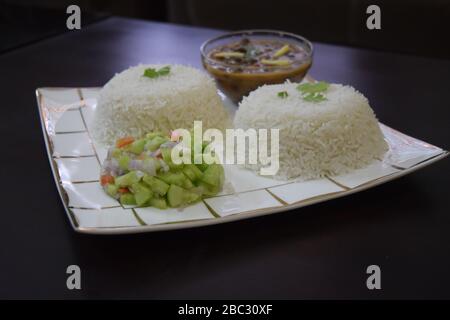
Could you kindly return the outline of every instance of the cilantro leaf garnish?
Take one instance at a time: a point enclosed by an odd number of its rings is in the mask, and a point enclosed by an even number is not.
[[[156,78],[160,76],[166,75],[170,73],[170,66],[165,66],[157,70],[153,68],[148,68],[144,70],[144,72],[143,76],[151,78]]]
[[[282,92],[278,92],[277,95],[278,97],[283,98],[289,97],[288,96],[288,95],[287,91],[280,91]]]
[[[150,78],[155,78],[159,76],[158,72],[156,70],[152,68],[148,68],[147,70],[146,68],[143,75]]]
[[[297,86],[297,89],[303,93],[317,93],[326,91],[329,87],[329,83],[322,81],[314,83],[304,83]]]
[[[170,66],[166,66],[162,67],[162,68],[158,70],[159,75],[166,75],[170,73]]]
[[[312,102],[319,102],[327,100],[327,99],[323,94],[319,93],[309,93],[305,95],[304,94],[303,98],[305,101]]]
[[[329,83],[322,81],[314,83],[304,83],[297,86],[297,91],[298,89],[301,93],[304,100],[310,102],[319,102],[323,101],[327,99],[323,93],[325,93],[329,87]]]

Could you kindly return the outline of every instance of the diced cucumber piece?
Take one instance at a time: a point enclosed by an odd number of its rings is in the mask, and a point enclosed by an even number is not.
[[[149,202],[149,205],[160,209],[166,209],[168,206],[166,201],[165,198],[151,198]]]
[[[190,189],[194,187],[193,183],[187,178],[186,178],[183,183],[183,186],[182,187],[186,189]]]
[[[171,156],[172,148],[167,148],[165,147],[160,149],[163,159],[169,167],[170,169],[175,170],[179,170],[183,168],[183,163],[177,165],[172,162]]]
[[[149,132],[151,133],[147,133],[146,136],[147,139],[150,140],[158,136],[162,137],[166,136],[161,132]]]
[[[198,186],[201,187],[202,191],[202,194],[206,196],[213,196],[217,194],[221,189],[221,187],[215,186],[210,185],[201,181]]]
[[[155,175],[160,168],[161,168],[161,164],[159,160],[152,158],[148,158],[144,160],[142,160],[142,171],[143,171],[151,175]]]
[[[118,190],[119,187],[117,185],[113,184],[108,184],[106,187],[106,193],[112,197],[114,197],[115,198],[117,194]]]
[[[161,161],[160,163],[159,159],[151,158],[149,160],[153,161],[156,171],[158,171],[161,167]]]
[[[160,149],[163,159],[168,165],[172,163],[171,157],[171,153],[172,149],[170,148],[165,147]]]
[[[158,178],[162,180],[168,184],[173,184],[182,187],[186,185],[185,180],[189,180],[188,179],[183,173],[178,171],[176,172],[172,172],[168,172],[162,173],[157,176]]]
[[[184,199],[187,204],[193,203],[197,201],[201,198],[201,195],[189,191],[185,193],[185,197]]]
[[[127,194],[122,194],[120,197],[120,203],[124,205],[136,205],[135,195],[134,197],[134,195],[130,193],[125,193]]]
[[[128,187],[140,181],[140,179],[136,173],[137,172],[133,171],[126,174],[115,178],[115,184],[120,187]]]
[[[172,207],[178,207],[182,205],[184,201],[184,194],[186,191],[182,188],[176,185],[172,184],[169,189],[167,195],[168,204]]]
[[[147,142],[145,146],[145,149],[153,152],[159,148],[161,144],[162,144],[169,140],[160,136],[157,136]]]
[[[192,181],[196,181],[202,177],[202,172],[196,165],[192,164],[188,164],[184,166],[182,170],[185,175]]]
[[[155,177],[146,175],[145,177],[144,175],[143,181],[149,186],[152,191],[153,192],[161,196],[164,196],[167,192],[170,186],[170,185],[163,181]]]
[[[189,204],[194,202],[200,199],[201,197],[200,195],[193,192],[191,192],[180,187],[172,184],[169,189],[167,195],[168,204],[172,207],[179,207],[182,205]]]
[[[204,163],[198,164],[196,164],[196,166],[200,171],[204,172],[209,166],[209,165],[203,162]]]
[[[203,173],[201,180],[206,183],[210,185],[215,187],[219,187],[223,184],[224,178],[224,170],[222,166],[218,164],[211,164]]]
[[[130,161],[131,160],[129,156],[125,155],[121,155],[118,160],[119,166],[122,170],[128,170],[128,166]]]
[[[144,151],[144,147],[146,144],[146,139],[138,139],[140,140],[135,140],[129,147],[129,151],[135,154],[140,154]]]
[[[131,190],[134,195],[136,202],[137,205],[140,206],[144,205],[147,201],[149,201],[152,196],[152,193],[149,188],[148,188],[142,183],[136,183],[131,186]]]

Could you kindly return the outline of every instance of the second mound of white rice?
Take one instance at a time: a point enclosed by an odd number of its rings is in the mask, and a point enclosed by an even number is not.
[[[326,93],[327,100],[320,102],[308,102],[302,99],[301,93],[297,90],[298,83],[284,83],[286,84],[262,86],[243,99],[236,114],[234,122],[236,128],[248,129],[275,128],[280,129],[279,156],[280,169],[274,178],[284,179],[295,178],[304,180],[342,174],[367,165],[385,153],[388,149],[377,120],[366,98],[352,87],[335,84],[331,84]],[[259,170],[262,165],[247,165],[250,169]],[[284,98],[279,97],[278,92],[286,91],[288,96]]]
[[[224,108],[216,87],[212,79],[197,69],[181,65],[171,65],[169,74],[153,78],[145,77],[144,72],[148,67],[158,70],[166,65],[138,65],[115,75],[103,88],[100,93],[94,117],[93,128],[93,136],[96,141],[105,144],[112,144],[116,139],[126,136],[132,136],[139,137],[151,131],[161,131],[167,134],[171,130],[182,128],[188,129],[192,127],[194,120],[201,120],[204,128],[216,128],[221,130],[227,127],[229,123],[229,116]]]

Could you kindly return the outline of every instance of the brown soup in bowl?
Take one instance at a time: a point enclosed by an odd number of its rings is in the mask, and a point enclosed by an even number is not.
[[[214,77],[221,91],[227,95],[233,102],[237,103],[245,96],[260,86],[266,84],[282,83],[288,80],[295,82],[301,81],[311,66],[312,62],[313,48],[311,43],[305,38],[289,33],[266,30],[250,30],[230,33],[206,41],[201,47],[202,62],[204,67],[210,75]]]

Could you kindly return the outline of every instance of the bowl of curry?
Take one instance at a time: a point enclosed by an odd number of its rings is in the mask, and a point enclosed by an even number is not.
[[[239,103],[243,97],[262,85],[282,83],[287,80],[298,82],[302,80],[312,65],[313,55],[313,47],[310,41],[301,36],[286,32],[270,30],[244,30],[221,35],[204,42],[200,49],[203,68],[215,79],[220,90],[234,102]]]

